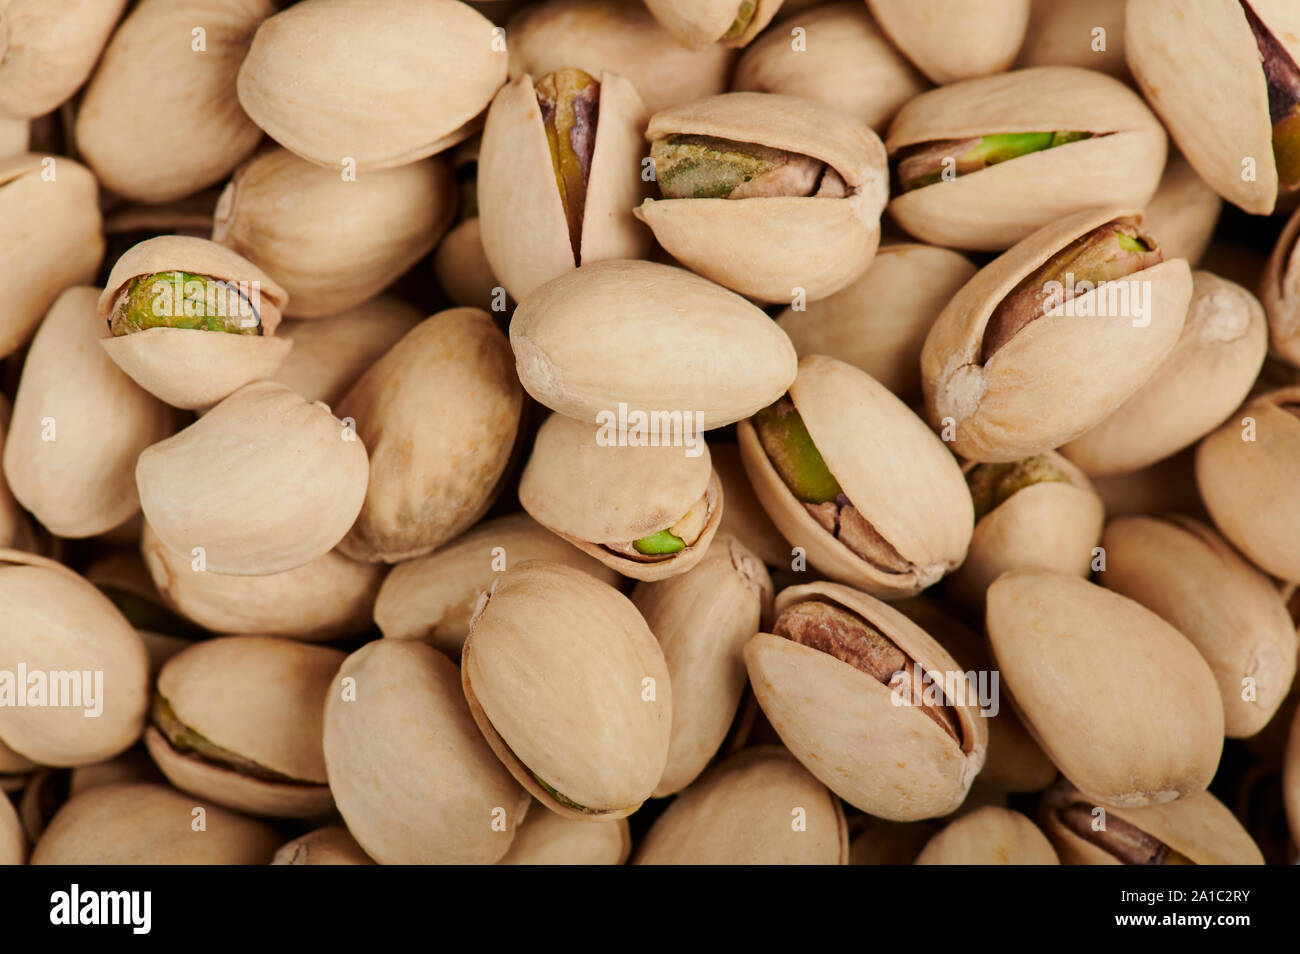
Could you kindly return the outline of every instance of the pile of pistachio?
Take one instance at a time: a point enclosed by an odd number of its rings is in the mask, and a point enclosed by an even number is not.
[[[416,863],[1294,864],[1300,831],[1300,5],[1279,0],[185,0],[0,0],[0,863],[325,864]]]

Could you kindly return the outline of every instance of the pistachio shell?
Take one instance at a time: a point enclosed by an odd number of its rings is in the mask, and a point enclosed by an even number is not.
[[[1014,66],[1018,68],[1053,65],[1067,65],[1095,70],[1126,81],[1130,78],[1124,52],[1124,13],[1127,0],[1031,0],[1029,23]]]
[[[1166,159],[1166,137],[1157,119],[1133,91],[1112,77],[1073,67],[1051,66],[971,79],[936,89],[912,99],[894,119],[885,142],[891,159],[905,146],[995,134],[1065,130],[1095,133],[1092,138],[1047,149],[898,195],[890,202],[889,213],[907,232],[931,244],[992,251],[1005,249],[1064,217],[1106,205],[1143,208],[1156,191]]]
[[[34,541],[31,528],[25,515],[9,489],[3,474],[0,471],[0,549],[27,549]],[[9,404],[4,396],[0,394],[0,453],[6,442],[6,433],[10,416]]]
[[[1214,773],[1222,746],[1224,719],[1217,685],[1209,667],[1182,633],[1139,604],[1074,576],[1039,570],[1013,570],[1000,577],[988,590],[987,626],[991,647],[1002,674],[1002,685],[1028,730],[1071,783],[1108,805],[1139,807],[1167,802],[1205,789]]]
[[[343,554],[359,561],[396,562],[426,554],[474,524],[491,505],[506,471],[520,420],[523,395],[510,369],[506,338],[486,313],[473,309],[452,309],[438,313],[419,324],[370,367],[337,406],[339,417],[354,420],[358,435],[370,451],[370,485],[359,518],[339,547]]]
[[[26,861],[27,848],[24,834],[18,815],[9,799],[0,794],[0,866],[21,865]]]
[[[1201,178],[1181,154],[1175,152],[1170,155],[1157,190],[1148,203],[1143,215],[1144,224],[1154,235],[1159,236],[1166,258],[1185,258],[1193,267],[1200,261],[1210,243],[1222,209],[1222,200]]]
[[[669,750],[672,700],[669,671],[658,643],[632,603],[616,590],[570,567],[539,560],[518,565],[503,575],[476,614],[462,653],[461,679],[471,712],[492,749],[519,782],[549,809],[567,817],[610,820],[628,816],[650,796],[663,774]]]
[[[496,862],[508,849],[528,805],[528,798],[496,759],[475,728],[458,683],[456,667],[445,656],[416,641],[382,639],[370,642],[346,659],[331,689],[325,707],[324,749],[331,790],[348,828],[368,855],[381,864],[483,864]]]
[[[1283,793],[1286,815],[1293,843],[1300,844],[1300,708],[1292,720],[1286,752],[1283,779]]]
[[[464,221],[449,230],[434,253],[434,269],[439,285],[453,303],[459,306],[500,311],[500,307],[494,308],[499,287],[504,291],[487,260],[482,244],[480,220],[476,217]],[[502,297],[501,306],[505,304]]]
[[[1274,247],[1259,285],[1260,298],[1267,313],[1271,350],[1291,365],[1300,367],[1300,257],[1297,253],[1300,249],[1300,208],[1287,221]]]
[[[29,123],[25,120],[11,119],[0,116],[0,161],[29,151],[31,143]]]
[[[354,162],[357,170],[366,171],[408,164],[436,153],[472,134],[471,124],[506,79],[507,61],[504,42],[495,42],[494,25],[471,7],[447,0],[412,5],[402,0],[306,0],[268,19],[258,31],[238,73],[238,100],[249,117],[281,145],[315,164],[335,168]]]
[[[0,776],[9,775],[19,775],[33,771],[40,767],[36,763],[14,751],[0,741]]]
[[[1058,865],[1060,861],[1044,833],[1021,813],[1002,808],[986,806],[959,818],[928,842],[914,862],[918,865]]]
[[[762,311],[740,297],[690,272],[651,262],[609,261],[588,264],[541,287],[516,309],[509,334],[520,382],[537,401],[567,416],[595,423],[622,404],[639,411],[660,410],[703,413],[703,428],[710,429],[738,421],[776,400],[795,377],[796,356],[788,338]]]
[[[734,36],[727,36],[740,16],[741,0],[646,0],[646,6],[661,25],[687,47],[695,48],[714,43],[735,47],[743,47],[765,28],[781,8],[783,0],[754,0],[751,18],[741,31]]]
[[[732,535],[767,566],[782,566],[792,558],[790,548],[758,501],[743,467],[738,446],[734,444],[719,444],[710,448],[711,460],[723,490],[726,503],[719,528],[719,533]]]
[[[498,863],[502,865],[620,865],[625,863],[631,851],[631,838],[627,821],[623,819],[601,824],[592,824],[559,815],[535,806],[521,825],[509,851]]]
[[[275,865],[373,865],[374,861],[367,856],[344,826],[331,825],[308,833],[286,843],[277,850],[270,864]]]
[[[26,120],[51,112],[70,98],[88,77],[126,4],[126,0],[12,0],[6,5],[0,27],[0,116]]]
[[[1009,67],[1021,46],[1028,23],[1030,0],[968,0],[957,7],[943,0],[867,0],[871,13],[891,40],[936,84],[947,84],[970,77],[1001,72]]]
[[[319,404],[310,404],[279,383],[260,381],[241,388],[193,425],[141,453],[135,474],[144,514],[161,541],[176,554],[197,557],[201,548],[203,567],[218,573],[259,576],[292,570],[325,555],[348,531],[364,503],[368,477],[367,454],[361,440]]]
[[[99,786],[73,797],[56,815],[32,853],[31,864],[44,865],[262,865],[269,861],[281,839],[268,824],[240,815],[159,784],[133,783]],[[196,830],[196,811],[201,809],[204,827]]]

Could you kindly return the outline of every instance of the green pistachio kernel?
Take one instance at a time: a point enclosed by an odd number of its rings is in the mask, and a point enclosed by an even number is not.
[[[1069,482],[1068,478],[1046,455],[1036,455],[1015,462],[978,464],[969,471],[966,477],[972,496],[977,521],[1007,500],[1018,491],[1039,483],[1050,482]]]
[[[662,530],[648,536],[635,540],[632,545],[638,552],[647,555],[661,555],[677,553],[685,548],[685,541],[668,530]]]
[[[723,40],[731,40],[740,36],[750,24],[756,11],[757,3],[753,0],[743,0],[738,8],[735,20],[723,36]]]
[[[946,169],[952,169],[951,176],[959,177],[1009,160],[1093,137],[1094,133],[1079,131],[994,134],[958,140],[948,140],[918,144],[903,151],[898,158],[897,177],[903,192],[930,185],[942,180]]]
[[[1289,190],[1300,187],[1300,68],[1285,48],[1255,13],[1248,3],[1242,2],[1242,8],[1255,39],[1266,79],[1274,155],[1280,186]]]
[[[608,814],[608,811],[588,808],[573,801],[562,794],[535,773],[530,771],[530,773],[536,782],[543,788],[559,803],[575,811],[590,815],[599,815]]]
[[[809,434],[801,417],[787,396],[755,414],[754,425],[765,451],[781,478],[797,499],[806,503],[823,503],[835,500],[842,492],[842,488],[831,473]]]
[[[159,693],[155,693],[152,704],[151,715],[153,723],[166,738],[173,748],[182,753],[191,753],[205,760],[266,781],[296,783],[300,781],[254,762],[218,745],[185,724],[178,718],[169,701]]]
[[[244,287],[212,277],[177,271],[133,277],[119,297],[109,320],[112,335],[120,336],[155,328],[193,329],[243,335],[262,335],[261,317]]]

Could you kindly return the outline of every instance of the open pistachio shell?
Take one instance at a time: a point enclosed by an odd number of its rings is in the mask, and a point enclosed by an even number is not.
[[[771,567],[787,565],[791,558],[791,549],[758,500],[744,470],[738,446],[734,444],[717,444],[710,448],[711,461],[720,481],[726,503],[718,532],[735,537],[737,541],[759,558],[764,565]]]
[[[0,24],[0,116],[26,120],[51,112],[70,98],[88,77],[126,4],[126,0],[12,0],[6,5]]]
[[[957,819],[928,842],[916,859],[916,865],[1058,865],[1060,861],[1047,838],[1033,822],[1018,812],[993,806],[986,806]]]
[[[486,313],[473,309],[449,309],[424,320],[374,363],[337,405],[338,417],[355,421],[356,432],[370,453],[370,482],[362,512],[339,548],[344,555],[363,562],[397,562],[426,554],[475,524],[498,494],[517,436],[523,395],[510,369],[510,354],[505,336]]]
[[[142,450],[170,436],[175,426],[174,412],[140,387],[116,366],[98,344],[109,332],[96,317],[97,287],[74,287],[61,294],[38,329],[24,363],[3,456],[5,476],[16,498],[52,532],[62,537],[83,538],[110,530],[130,518],[140,508],[134,477],[136,459]]]
[[[363,506],[369,473],[367,453],[361,439],[321,405],[309,403],[281,384],[261,380],[240,389],[191,426],[141,453],[135,471],[143,512],[163,544],[177,554],[200,560],[205,569],[233,575],[267,575],[294,569],[325,555],[345,536]]]
[[[1292,719],[1285,757],[1283,780],[1283,794],[1287,819],[1293,843],[1300,844],[1300,709]]]
[[[1002,72],[1010,66],[1021,46],[1029,19],[1030,0],[968,0],[957,6],[942,0],[868,0],[867,4],[873,16],[893,42],[936,84],[947,84],[970,77]]]
[[[496,755],[529,792],[551,810],[570,817],[598,821],[627,817],[649,798],[664,772],[669,748],[673,690],[662,650],[634,605],[618,591],[573,568],[544,561],[531,561],[506,572],[480,605],[463,648],[461,678],[471,713]],[[382,640],[408,646],[408,641]]]
[[[773,19],[782,6],[782,0],[646,0],[646,6],[661,25],[687,47],[696,48],[717,42],[730,47],[744,47]]]
[[[331,825],[308,833],[282,845],[276,852],[270,864],[275,865],[373,865],[375,861],[371,860],[344,826]]]
[[[0,792],[0,866],[21,865],[26,861],[27,847],[22,825],[17,812],[9,799]]]
[[[1165,164],[1167,142],[1159,122],[1136,93],[1115,79],[1087,70],[1065,66],[1035,68],[973,79],[932,90],[911,100],[895,117],[885,142],[891,159],[908,146],[994,135],[1065,130],[1092,134],[1090,138],[1048,148],[898,194],[889,204],[890,215],[909,233],[934,245],[993,251],[1005,249],[1064,216],[1105,205],[1143,208],[1155,193]]]
[[[1196,172],[1182,155],[1174,152],[1169,157],[1158,188],[1148,203],[1143,214],[1144,226],[1160,238],[1166,258],[1185,258],[1193,267],[1200,261],[1209,245],[1224,203]]]
[[[331,688],[325,707],[324,751],[332,793],[350,832],[368,855],[381,864],[491,864],[506,854],[530,801],[494,756],[471,719],[454,664],[436,650],[415,641],[382,639],[368,643],[346,659]]]
[[[1244,288],[1207,272],[1193,271],[1193,292],[1183,329],[1174,348],[1146,382],[1110,416],[1062,448],[1062,452],[1089,474],[1101,476],[1132,472],[1183,450],[1223,422],[1245,399],[1262,366],[1268,346],[1267,324],[1259,301]]]
[[[956,294],[933,325],[922,351],[922,381],[929,423],[951,437],[954,452],[969,459],[990,462],[1013,461],[1059,447],[1100,423],[1145,383],[1173,349],[1182,330],[1192,292],[1191,272],[1185,260],[1167,260],[1069,299],[1061,307],[1030,322],[986,360],[983,350],[992,315],[1015,288],[1074,242],[1104,226],[1137,217],[1132,211],[1107,208],[1084,211],[1045,226],[985,266]]]
[[[631,838],[627,821],[622,819],[602,824],[592,824],[566,817],[534,806],[521,825],[509,851],[497,864],[504,865],[620,865],[625,863],[631,851]]]
[[[488,520],[430,555],[398,564],[385,578],[374,606],[374,621],[387,638],[418,639],[458,660],[476,604],[503,572],[518,563],[540,559],[571,565],[612,586],[620,584],[619,574],[546,529],[524,512]]]
[[[293,342],[275,335],[287,297],[283,289],[255,265],[229,249],[203,239],[186,236],[165,236],[147,240],[129,250],[114,265],[98,303],[98,316],[107,323],[124,291],[135,278],[164,273],[186,273],[215,279],[241,290],[247,288],[261,326],[259,334],[241,334],[172,327],[154,327],[123,335],[103,338],[101,344],[116,364],[147,391],[172,406],[195,410],[213,405],[251,381],[271,376],[283,361]]]
[[[1074,66],[1098,71],[1126,81],[1130,78],[1124,52],[1124,14],[1127,0],[1031,0],[1029,21],[1024,40],[1014,65],[1018,68],[1054,65]]]
[[[1259,295],[1267,314],[1271,351],[1293,366],[1300,366],[1300,241],[1300,208],[1287,221],[1270,256],[1259,286]]]
[[[1011,701],[1028,730],[1071,782],[1105,804],[1136,807],[1167,802],[1205,789],[1215,771],[1223,744],[1224,714],[1213,672],[1192,644],[1172,626],[1140,604],[1071,575],[1040,570],[1013,570],[1001,576],[988,590],[987,625],[990,644],[1002,675],[1003,698]]]
[[[789,301],[802,290],[808,301],[823,298],[847,286],[870,265],[880,238],[880,216],[888,196],[888,174],[884,148],[876,134],[849,116],[823,104],[793,96],[736,91],[658,113],[651,119],[645,135],[651,143],[677,135],[702,136],[782,150],[825,163],[843,181],[847,194],[839,198],[815,196],[761,196],[739,199],[694,198],[646,200],[636,211],[668,253],[695,272],[747,296],[766,301]]]
[[[161,784],[130,783],[99,786],[75,796],[58,812],[33,851],[31,863],[41,865],[265,865],[271,858],[282,839],[270,825],[206,802]]]
[[[399,166],[430,156],[470,136],[473,122],[505,80],[508,62],[504,42],[494,42],[494,24],[465,3],[443,0],[412,5],[402,0],[306,0],[268,19],[258,31],[237,75],[238,101],[250,118],[282,146],[315,164],[337,168],[353,163],[360,172]]]
[[[951,719],[946,728],[926,710],[869,673],[827,652],[772,633],[758,633],[747,643],[744,654],[751,685],[763,711],[787,747],[804,766],[845,801],[875,816],[900,822],[942,816],[960,806],[985,760],[989,732],[972,689],[962,698],[948,698],[949,675],[964,686],[965,672],[933,638],[896,610],[865,594],[835,583],[815,583],[784,589],[776,598],[775,615],[806,602],[824,603],[856,615],[897,648],[909,676],[915,663],[941,687],[944,710]]]

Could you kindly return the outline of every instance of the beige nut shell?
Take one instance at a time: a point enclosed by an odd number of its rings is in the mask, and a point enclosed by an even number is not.
[[[738,3],[734,0],[646,0],[646,6],[658,22],[684,45],[690,48],[698,48],[707,44],[720,43],[733,47],[743,47],[765,28],[782,7],[782,0],[755,0],[751,20],[742,32],[734,38],[723,39],[737,18]]]
[[[0,29],[5,35],[0,45],[5,49],[0,64],[0,117],[27,120],[52,112],[71,97],[88,77],[126,5],[126,0],[11,0],[4,10],[4,22]]]
[[[1300,366],[1300,253],[1300,208],[1287,222],[1274,247],[1260,281],[1259,295],[1267,314],[1271,351],[1292,365]]]
[[[1223,207],[1223,201],[1196,172],[1182,155],[1175,151],[1170,153],[1159,186],[1147,205],[1143,217],[1145,227],[1159,238],[1166,258],[1184,258],[1193,266],[1200,262],[1210,243]]]
[[[1021,46],[1029,20],[1030,0],[966,0],[957,7],[946,0],[868,0],[868,6],[873,16],[893,42],[936,84],[947,84],[970,77],[1001,72],[1010,66]]]
[[[914,861],[918,865],[1059,865],[1060,861],[1051,843],[1039,828],[1021,813],[996,806],[985,806],[958,818],[928,842]]]
[[[330,825],[310,832],[286,843],[277,850],[270,864],[275,865],[374,865],[374,861],[368,857],[343,825]]]
[[[21,865],[25,863],[27,852],[27,846],[21,822],[12,802],[0,792],[0,866]]]
[[[631,850],[631,835],[626,819],[596,824],[565,817],[535,805],[520,826],[509,851],[497,864],[504,865],[620,865],[626,862]]]
[[[1016,68],[1049,65],[1071,65],[1100,71],[1122,80],[1129,80],[1129,73],[1124,54],[1124,16],[1127,0],[1031,0],[1029,24],[1015,64]]]

